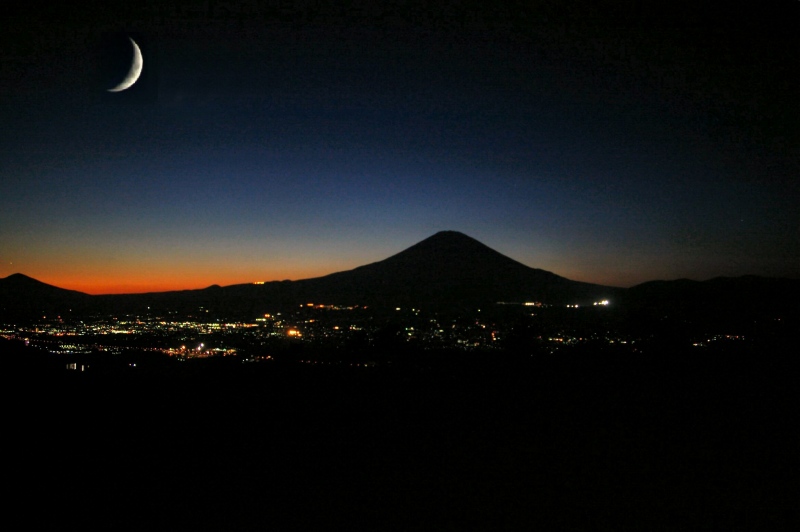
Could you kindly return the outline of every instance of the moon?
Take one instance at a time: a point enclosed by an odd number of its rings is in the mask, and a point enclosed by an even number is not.
[[[133,39],[129,37],[129,39],[133,47],[134,55],[131,66],[126,76],[119,84],[112,88],[108,89],[108,92],[119,92],[129,88],[136,82],[141,74],[143,67],[143,58],[139,47]]]

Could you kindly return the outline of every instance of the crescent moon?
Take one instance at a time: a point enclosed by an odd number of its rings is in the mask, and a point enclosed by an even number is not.
[[[139,47],[133,39],[129,37],[129,39],[133,45],[134,55],[132,65],[125,78],[116,86],[107,90],[110,92],[120,92],[132,86],[138,79],[141,74],[143,67],[143,58]]]

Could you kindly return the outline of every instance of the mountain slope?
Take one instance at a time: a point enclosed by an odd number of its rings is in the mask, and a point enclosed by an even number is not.
[[[299,293],[349,303],[367,302],[373,304],[491,304],[500,301],[541,301],[549,303],[585,303],[597,298],[611,298],[619,289],[569,280],[547,271],[526,266],[496,251],[468,236],[456,231],[442,231],[389,258],[351,270],[297,282]]]
[[[637,320],[656,322],[667,317],[697,324],[704,324],[723,329],[736,325],[736,330],[749,330],[791,326],[800,320],[800,279],[773,278],[747,275],[738,277],[719,277],[703,281],[683,279],[668,281],[650,281],[628,288],[619,302],[626,307]]]
[[[91,302],[92,296],[81,292],[65,289],[44,283],[20,273],[16,273],[0,280],[0,315],[30,315],[65,311],[83,309]]]

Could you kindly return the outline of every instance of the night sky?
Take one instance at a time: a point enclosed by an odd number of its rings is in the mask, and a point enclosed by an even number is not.
[[[441,230],[458,230],[525,264],[578,280],[625,287],[649,280],[745,275],[800,277],[800,2],[795,0],[720,4],[616,2],[484,2],[468,8],[441,2],[368,3],[345,7],[343,2],[207,2],[106,2],[84,9],[78,3],[30,1],[3,7],[0,16],[0,278],[18,272],[58,286],[94,293],[144,292],[318,276],[384,259]],[[126,92],[108,93],[130,67],[130,36],[140,45],[145,64],[140,79]]]

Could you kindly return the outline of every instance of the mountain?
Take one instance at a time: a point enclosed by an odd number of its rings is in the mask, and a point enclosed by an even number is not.
[[[488,306],[500,301],[513,302],[539,301],[552,304],[583,303],[618,297],[621,289],[573,281],[543,270],[528,267],[459,232],[442,231],[384,260],[320,277],[295,281],[274,281],[262,285],[244,284],[209,288],[193,293],[191,298],[207,297],[207,306],[227,312],[240,311],[256,313],[263,309],[274,309],[312,302],[325,304],[358,305],[387,308],[414,306],[457,308],[467,306]]]
[[[73,308],[77,310],[86,308],[92,303],[92,296],[81,292],[60,288],[37,280],[20,273],[16,273],[0,280],[0,315],[26,316],[68,311]]]
[[[789,323],[800,323],[800,279],[774,278],[747,275],[738,277],[718,277],[703,281],[684,279],[668,281],[650,281],[628,288],[619,300],[638,320],[651,321],[663,320],[665,316],[696,324],[735,325],[740,330],[744,327],[790,326]]]
[[[632,287],[626,290],[624,300],[631,305],[642,307],[676,308],[686,312],[692,309],[707,309],[714,308],[720,311],[725,309],[740,313],[747,307],[755,307],[759,311],[767,311],[771,309],[783,311],[797,309],[800,304],[800,279],[769,278],[751,275],[736,277],[718,277],[704,281],[681,279],[670,281],[650,281]]]
[[[298,293],[304,296],[345,303],[396,304],[448,304],[487,305],[501,301],[514,302],[537,301],[556,304],[585,303],[614,297],[620,289],[573,281],[544,270],[529,267],[498,252],[462,233],[454,231],[442,231],[384,260],[346,271],[297,282]]]
[[[775,308],[797,314],[800,297],[800,280],[774,279],[751,276],[736,278],[719,278],[701,282],[688,280],[654,281],[626,289],[574,281],[551,272],[524,265],[457,231],[441,231],[384,260],[320,277],[294,281],[277,281],[260,284],[215,285],[203,289],[133,294],[94,296],[49,285],[18,273],[0,280],[0,316],[35,315],[44,312],[87,312],[115,313],[174,310],[194,313],[200,306],[222,314],[255,315],[262,312],[308,303],[355,305],[389,308],[397,306],[454,307],[491,305],[500,302],[539,301],[548,304],[584,304],[607,299],[636,313],[655,316],[663,311],[694,318],[713,314],[742,316]]]
[[[0,280],[0,308],[5,308],[7,312],[17,310],[39,311],[52,306],[90,308],[97,312],[121,312],[170,307],[180,310],[192,310],[202,306],[228,312],[253,313],[268,307],[273,308],[312,302],[330,304],[386,306],[429,305],[487,305],[502,301],[514,302],[537,301],[556,304],[569,303],[586,303],[594,300],[615,298],[621,289],[573,281],[547,271],[526,266],[457,231],[442,231],[384,260],[321,277],[294,281],[273,281],[261,285],[243,284],[220,287],[215,285],[204,289],[154,293],[92,296],[51,286],[18,274]]]

